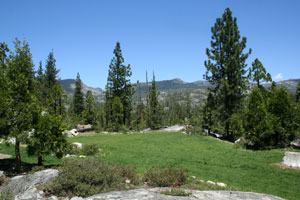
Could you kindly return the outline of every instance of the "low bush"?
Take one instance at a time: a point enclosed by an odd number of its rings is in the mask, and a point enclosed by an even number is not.
[[[179,186],[184,184],[187,180],[188,176],[187,171],[184,169],[178,169],[170,167],[167,167],[164,169],[156,167],[153,167],[146,171],[146,173],[144,175],[144,181],[146,181],[150,186],[159,187]]]
[[[132,178],[135,180],[138,180],[138,176],[133,168],[115,166],[106,164],[98,160],[94,159],[86,159],[84,160],[68,160],[64,162],[60,170],[60,175],[52,180],[50,183],[44,186],[46,194],[53,194],[59,196],[79,196],[86,197],[95,194],[115,190],[120,190],[129,186],[125,184],[128,178],[131,182],[136,182],[129,179]]]
[[[99,149],[97,145],[93,144],[84,144],[82,149],[81,152],[83,155],[90,156],[94,155],[98,153],[99,153]]]

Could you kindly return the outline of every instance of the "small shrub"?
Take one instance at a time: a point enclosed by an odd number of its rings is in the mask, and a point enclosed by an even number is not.
[[[77,145],[73,144],[69,144],[67,148],[67,149],[66,153],[72,155],[80,155],[81,151],[81,150]]]
[[[57,196],[80,196],[84,197],[99,193],[105,192],[118,189],[124,189],[126,186],[125,182],[127,178],[138,176],[133,170],[127,170],[124,168],[116,166],[112,166],[95,159],[86,159],[84,160],[68,160],[64,162],[60,171],[60,176],[55,178],[48,184],[44,186],[46,194],[53,194]],[[122,177],[126,175],[131,177]]]
[[[83,147],[81,151],[82,154],[87,156],[91,156],[96,154],[99,153],[99,149],[97,145],[93,144],[85,144],[87,145],[83,145]]]
[[[136,172],[136,169],[130,166],[115,166],[116,172],[119,173],[120,177],[124,178],[123,179],[122,182],[126,182],[126,180],[129,180],[130,182],[130,184],[137,185],[140,183],[140,178]]]
[[[183,185],[186,181],[188,176],[186,170],[184,169],[177,169],[169,167],[162,169],[157,167],[153,167],[146,171],[146,172],[144,176],[144,181],[146,181],[150,186],[161,187],[178,186]]]
[[[191,192],[186,192],[185,190],[178,187],[176,188],[166,189],[160,192],[162,194],[176,196],[188,196],[192,194]]]

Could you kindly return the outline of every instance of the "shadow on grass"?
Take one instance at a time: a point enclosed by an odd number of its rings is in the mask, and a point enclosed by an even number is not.
[[[6,176],[10,177],[22,174],[26,174],[30,172],[33,172],[45,169],[52,168],[56,168],[59,166],[57,165],[42,165],[42,166],[35,164],[24,162],[21,163],[21,169],[18,173],[15,169],[15,162],[16,164],[15,158],[8,158],[4,159],[1,159],[0,166],[0,171],[4,171],[6,175]]]

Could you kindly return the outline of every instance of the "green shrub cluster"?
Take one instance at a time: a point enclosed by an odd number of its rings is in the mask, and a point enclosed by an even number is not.
[[[60,175],[54,179],[51,183],[47,184],[44,189],[47,194],[53,194],[59,196],[80,196],[84,197],[99,193],[110,191],[115,189],[120,190],[126,188],[126,180],[130,180],[130,183],[136,183],[137,185],[139,179],[137,174],[134,169],[130,167],[126,167],[110,165],[104,163],[98,160],[94,159],[86,159],[84,160],[67,160],[62,166],[60,171]]]
[[[156,167],[153,167],[146,171],[146,172],[144,176],[144,181],[146,181],[150,186],[159,187],[179,186],[185,184],[187,180],[188,176],[187,171],[184,169],[178,169],[174,168],[167,166],[169,167],[164,168],[164,169]]]

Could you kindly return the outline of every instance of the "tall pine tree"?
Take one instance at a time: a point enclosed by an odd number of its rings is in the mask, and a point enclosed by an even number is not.
[[[161,127],[162,115],[161,107],[158,100],[158,92],[156,86],[155,76],[153,72],[153,75],[152,84],[149,90],[149,104],[147,110],[147,126],[154,130],[157,129],[159,129]]]
[[[206,50],[208,60],[204,63],[207,70],[204,76],[214,87],[213,92],[218,106],[219,114],[219,120],[224,123],[225,132],[224,135],[226,139],[233,141],[234,137],[233,133],[230,132],[230,119],[233,113],[242,106],[242,99],[244,98],[247,87],[246,64],[245,62],[250,52],[246,53],[243,52],[246,47],[246,37],[241,38],[236,19],[232,17],[232,13],[228,7],[220,18],[217,18],[215,25],[211,29],[212,33],[211,48]]]
[[[84,110],[84,96],[82,90],[82,82],[80,78],[80,74],[78,72],[77,75],[75,84],[75,88],[74,92],[73,99],[72,109],[74,114],[79,118],[81,118]]]
[[[108,128],[112,128],[112,124],[120,123],[126,126],[130,126],[131,122],[132,98],[134,91],[129,78],[132,74],[131,70],[130,65],[124,65],[124,60],[119,42],[117,42],[114,51],[114,56],[109,66],[108,79],[107,77],[106,93],[105,98],[106,104],[105,109],[106,107],[106,119]],[[122,109],[116,109],[112,113],[112,105],[120,102],[114,97],[118,97],[120,100],[122,105]],[[123,118],[121,121],[117,118],[112,116],[113,113],[119,117],[122,116]],[[115,113],[118,110],[123,113]],[[113,121],[117,120],[118,122]]]
[[[83,115],[84,115],[84,119],[86,124],[95,124],[96,116],[96,112],[95,110],[96,106],[94,97],[91,91],[89,89],[86,94],[85,101],[85,109]]]

